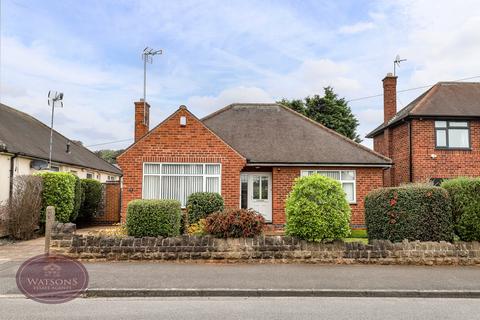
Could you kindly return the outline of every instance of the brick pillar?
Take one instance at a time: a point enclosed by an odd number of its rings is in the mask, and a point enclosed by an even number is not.
[[[134,103],[135,105],[135,123],[134,134],[135,142],[136,142],[146,134],[149,130],[149,115],[150,105],[147,103],[143,104],[145,103],[142,101],[138,101]]]
[[[396,95],[397,77],[392,75],[391,73],[388,73],[386,77],[381,81],[383,81],[384,97],[384,123],[386,123],[395,116],[397,111],[396,100]]]

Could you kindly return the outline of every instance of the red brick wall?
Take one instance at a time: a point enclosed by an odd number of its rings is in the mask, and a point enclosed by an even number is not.
[[[246,163],[245,159],[209,130],[203,124],[184,108],[180,108],[179,110],[158,126],[119,157],[118,163],[123,172],[122,205],[122,222],[126,216],[126,206],[132,200],[142,198],[142,192],[143,162],[212,163],[222,163],[222,178],[221,187],[226,206],[240,207],[240,172]],[[185,127],[180,126],[180,116],[186,116],[187,123]]]
[[[321,170],[356,170],[356,196],[357,204],[350,204],[352,211],[352,217],[351,221],[352,225],[361,226],[365,225],[364,212],[364,198],[370,191],[383,186],[383,168],[354,168],[340,167],[336,168],[328,167],[318,167],[314,168],[310,167],[274,167],[272,171],[272,198],[272,207],[273,211],[272,218],[272,223],[276,225],[282,225],[286,223],[285,208],[285,201],[292,188],[295,178],[300,176],[300,170],[316,169]]]
[[[383,133],[374,137],[374,150],[392,159],[393,165],[391,168],[384,171],[384,186],[397,186],[401,184],[408,183],[410,180],[410,164],[409,160],[410,156],[409,147],[409,123],[404,123],[395,127],[386,129]]]
[[[416,182],[423,182],[428,181],[432,178],[452,178],[460,176],[480,176],[480,121],[470,121],[470,126],[471,150],[469,151],[435,149],[435,137],[434,120],[412,120],[413,150],[413,180]],[[437,155],[436,159],[432,159],[431,154]]]

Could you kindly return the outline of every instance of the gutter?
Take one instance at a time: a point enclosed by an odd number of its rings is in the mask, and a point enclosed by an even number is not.
[[[245,166],[254,167],[256,166],[261,167],[272,167],[270,166],[279,167],[303,167],[301,166],[308,167],[375,167],[390,168],[393,164],[382,164],[348,163],[337,164],[331,163],[290,163],[286,162],[270,163],[264,163],[260,162],[258,163],[252,162],[248,162]]]

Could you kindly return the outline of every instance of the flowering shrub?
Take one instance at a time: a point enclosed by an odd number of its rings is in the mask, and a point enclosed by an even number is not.
[[[452,240],[453,234],[453,225],[450,198],[444,189],[427,185],[423,185],[414,184],[400,187],[390,188],[384,188],[372,191],[367,196],[365,200],[365,210],[366,222],[369,239],[385,239],[393,241],[401,241],[405,239],[412,240],[429,241]]]
[[[265,220],[262,215],[251,209],[238,209],[228,208],[228,209],[210,214],[206,219],[206,231],[211,234],[217,237],[224,237],[222,238],[232,237],[236,238],[243,237],[253,237],[262,233]]]

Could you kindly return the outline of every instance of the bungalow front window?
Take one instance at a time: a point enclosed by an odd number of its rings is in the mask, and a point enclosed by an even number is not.
[[[470,132],[468,122],[464,121],[435,121],[436,145],[437,148],[458,148],[462,149],[470,148]]]
[[[341,183],[342,187],[346,194],[346,197],[349,203],[356,203],[356,174],[354,170],[301,170],[301,176],[306,176],[314,174],[319,174],[338,181]]]
[[[144,163],[143,172],[143,199],[170,199],[180,201],[182,207],[185,207],[189,195],[196,192],[210,192],[221,193],[221,164],[201,163],[188,164],[178,163]]]

